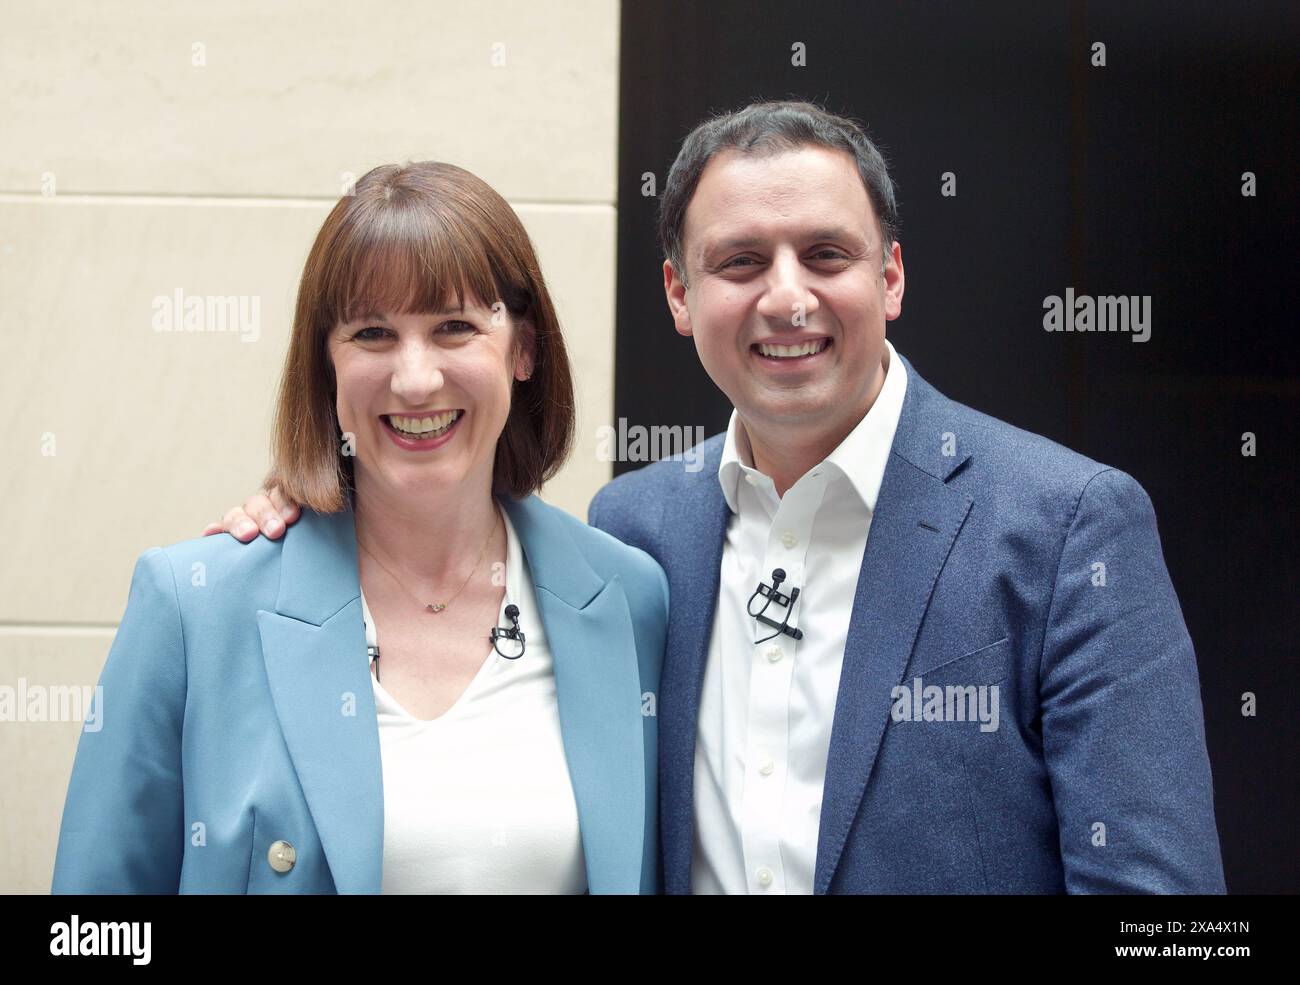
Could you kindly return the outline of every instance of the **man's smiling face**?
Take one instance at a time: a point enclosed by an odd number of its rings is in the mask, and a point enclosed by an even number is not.
[[[901,248],[895,243],[883,273],[880,225],[851,155],[816,145],[758,155],[723,150],[706,165],[684,216],[683,245],[685,284],[668,262],[664,264],[665,288],[678,333],[693,337],[704,369],[736,408],[752,439],[783,441],[800,436],[832,448],[865,416],[883,381],[885,322],[899,317],[904,284]]]

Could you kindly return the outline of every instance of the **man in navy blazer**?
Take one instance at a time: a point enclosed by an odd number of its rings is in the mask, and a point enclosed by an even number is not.
[[[661,838],[667,892],[860,893],[1224,892],[1195,654],[1163,558],[1152,501],[1133,477],[944,397],[884,340],[884,325],[901,313],[903,271],[892,185],[880,154],[857,124],[804,103],[767,103],[707,121],[688,136],[665,184],[660,219],[666,293],[678,332],[694,338],[703,365],[736,408],[730,427],[687,457],[659,462],[608,483],[592,501],[588,521],[657,558],[670,582],[670,627],[659,701]]]

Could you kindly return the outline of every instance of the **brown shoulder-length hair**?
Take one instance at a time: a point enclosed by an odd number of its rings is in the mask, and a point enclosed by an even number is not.
[[[355,490],[352,456],[346,454],[336,411],[336,381],[327,342],[335,326],[379,313],[429,313],[441,310],[453,294],[462,306],[468,294],[487,307],[499,300],[515,318],[514,355],[528,335],[534,347],[533,372],[527,381],[514,380],[510,411],[496,448],[493,492],[522,498],[535,491],[561,467],[573,445],[574,399],[570,366],[558,322],[532,243],[516,213],[487,183],[462,168],[438,161],[379,166],[365,174],[328,215],[308,255],[299,287],[293,329],[280,384],[272,436],[272,466],[263,484],[318,512],[339,512]]]

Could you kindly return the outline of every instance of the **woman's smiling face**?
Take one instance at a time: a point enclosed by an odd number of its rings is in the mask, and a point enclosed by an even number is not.
[[[358,489],[370,482],[390,493],[426,495],[432,490],[451,490],[468,481],[491,488],[496,446],[510,412],[513,380],[527,378],[531,371],[530,345],[515,346],[515,332],[527,326],[516,322],[499,301],[490,306],[467,294],[462,309],[453,295],[440,312],[423,314],[386,312],[337,324],[328,341],[336,379],[336,412],[354,461]]]

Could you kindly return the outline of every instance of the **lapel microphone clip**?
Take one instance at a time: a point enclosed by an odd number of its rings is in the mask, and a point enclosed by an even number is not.
[[[506,607],[505,614],[512,623],[512,627],[492,627],[491,638],[495,651],[505,659],[514,660],[521,658],[524,654],[526,641],[524,632],[519,628],[519,608],[513,603]],[[367,652],[369,659],[375,666],[376,681],[380,680],[378,664],[380,652],[379,646],[367,644]],[[503,639],[509,641],[504,652],[499,641]]]
[[[522,657],[525,651],[525,635],[519,627],[519,607],[513,603],[508,605],[505,610],[505,616],[513,623],[512,627],[493,627],[491,631],[491,638],[494,648],[499,655],[506,659],[514,660]],[[511,652],[503,651],[500,640],[510,641],[506,644],[506,650]]]
[[[786,578],[785,570],[776,567],[772,573],[772,584],[769,586],[760,579],[758,587],[750,597],[747,607],[748,614],[759,622],[776,629],[776,633],[755,641],[756,644],[764,642],[784,633],[797,641],[803,638],[802,631],[788,624],[792,608],[800,593],[800,588],[793,588],[788,596],[779,592],[779,587]],[[779,623],[765,614],[773,602],[785,609],[784,618]],[[752,609],[756,599],[761,596],[766,600],[757,612]]]

